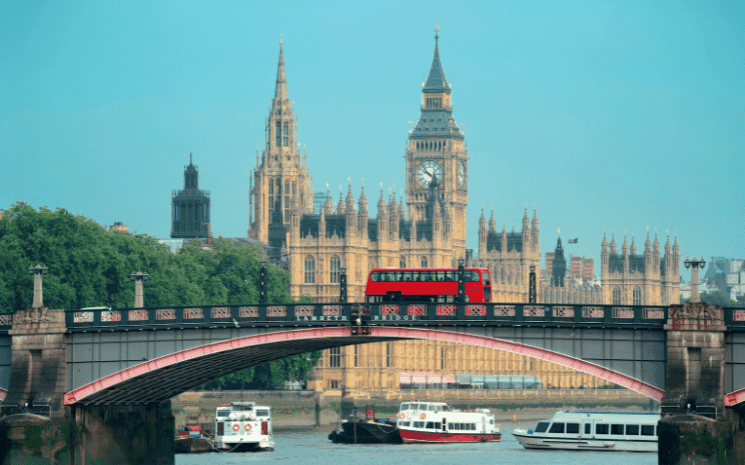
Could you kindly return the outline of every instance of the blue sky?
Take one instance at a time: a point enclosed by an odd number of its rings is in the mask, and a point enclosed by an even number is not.
[[[468,247],[476,248],[478,223],[482,202],[488,218],[492,204],[498,228],[519,229],[525,205],[539,213],[542,253],[554,248],[559,227],[562,239],[579,238],[568,252],[598,259],[603,233],[614,233],[619,244],[634,233],[640,252],[647,232],[677,236],[682,256],[745,257],[743,199],[745,128],[745,8],[742,2],[635,1],[454,2],[188,2],[4,2],[0,10],[0,155],[4,169],[0,191],[0,209],[22,200],[34,206],[62,207],[108,226],[119,220],[135,231],[162,238],[169,237],[171,190],[183,188],[183,170],[192,151],[200,176],[200,187],[211,192],[213,234],[244,238],[248,227],[248,179],[264,137],[264,121],[273,95],[280,33],[284,40],[288,87],[317,191],[330,182],[333,199],[350,176],[356,198],[364,177],[368,200],[377,198],[381,180],[385,190],[404,187],[404,151],[410,122],[418,118],[422,84],[432,60],[435,22],[439,22],[441,59],[452,90],[455,120],[464,128],[469,151]]]

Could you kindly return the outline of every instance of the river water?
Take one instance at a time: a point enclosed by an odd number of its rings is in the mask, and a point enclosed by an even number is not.
[[[455,444],[335,444],[327,439],[328,431],[309,430],[303,431],[274,431],[275,450],[271,452],[176,454],[176,465],[275,463],[279,464],[334,465],[344,463],[352,465],[427,465],[444,464],[453,465],[468,464],[489,465],[498,464],[521,465],[525,464],[580,465],[603,465],[610,464],[637,465],[657,463],[657,453],[542,451],[525,450],[509,432],[516,427],[531,428],[535,426],[533,422],[502,425],[502,440],[497,443]]]

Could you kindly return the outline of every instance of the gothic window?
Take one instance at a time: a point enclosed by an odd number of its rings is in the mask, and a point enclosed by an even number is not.
[[[334,348],[329,349],[329,367],[333,368],[337,368],[340,367],[340,362],[341,358],[340,347],[336,347]]]
[[[641,298],[641,289],[638,287],[634,287],[633,292],[633,305],[638,306],[642,305]]]
[[[288,134],[288,124],[286,123],[284,123],[283,128],[283,135],[287,136]]]
[[[275,138],[277,147],[280,147],[281,137],[281,124],[278,120],[276,123]]]
[[[296,193],[296,180],[293,180],[292,185],[292,191],[293,197]]]
[[[428,266],[428,260],[426,256],[422,256],[421,259],[421,268],[427,268]]]
[[[401,256],[400,258],[399,267],[402,268],[406,268],[406,260],[405,256]]]
[[[312,256],[308,256],[305,260],[305,271],[304,282],[310,284],[315,283],[315,261]]]
[[[340,260],[338,256],[334,255],[330,260],[330,283],[340,283]]]
[[[268,191],[269,189],[269,194],[273,194],[274,192],[274,183],[273,179],[269,179],[269,184]]]
[[[385,367],[389,367],[393,366],[392,360],[393,356],[392,343],[388,342],[385,347]]]
[[[178,205],[174,205],[174,212],[175,220],[178,221],[179,219],[179,209]]]
[[[283,145],[284,147],[288,147],[288,137],[284,137],[283,140]]]
[[[619,287],[614,287],[612,293],[612,304],[615,305],[620,305],[621,303],[621,291]]]

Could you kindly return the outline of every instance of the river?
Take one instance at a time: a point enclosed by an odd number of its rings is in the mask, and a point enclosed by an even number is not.
[[[274,433],[275,447],[274,452],[250,453],[234,453],[176,454],[176,465],[275,463],[313,465],[333,465],[343,463],[358,465],[407,465],[468,464],[490,465],[497,464],[524,465],[542,464],[563,465],[603,465],[610,464],[637,465],[657,463],[657,453],[542,451],[530,451],[524,449],[509,432],[516,427],[533,427],[536,422],[502,425],[502,440],[498,443],[456,444],[368,444],[364,445],[334,444],[327,439],[328,432],[311,429],[304,431],[278,431]]]

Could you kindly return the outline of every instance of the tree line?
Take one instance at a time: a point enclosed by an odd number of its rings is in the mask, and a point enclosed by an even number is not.
[[[250,304],[259,302],[258,278],[263,252],[259,247],[235,244],[224,237],[215,239],[209,252],[194,243],[186,244],[176,253],[149,235],[107,231],[95,221],[60,208],[53,211],[44,206],[36,209],[25,203],[19,202],[0,212],[0,313],[8,313],[30,307],[33,299],[33,276],[28,273],[28,268],[39,264],[50,269],[43,279],[43,303],[48,308],[69,309],[99,306],[125,308],[134,306],[134,284],[129,278],[130,273],[140,271],[147,272],[150,279],[143,285],[145,306],[193,306]],[[209,383],[205,388],[240,389],[271,389],[287,381],[305,381],[320,357],[320,351],[291,357],[232,374]],[[289,277],[288,272],[267,263],[268,303],[290,303],[294,300],[288,295]]]

